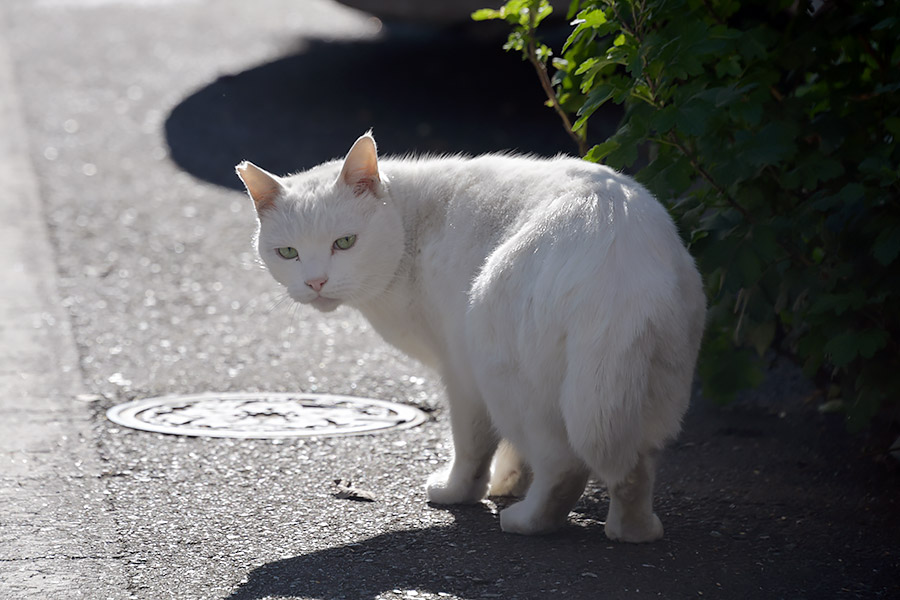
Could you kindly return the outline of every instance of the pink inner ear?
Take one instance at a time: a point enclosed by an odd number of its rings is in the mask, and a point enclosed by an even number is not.
[[[283,189],[276,177],[248,162],[244,161],[236,167],[236,171],[241,180],[243,181],[259,212],[266,210],[272,206]]]
[[[379,181],[377,155],[375,143],[371,136],[364,135],[355,142],[345,158],[340,177],[352,190],[355,195],[359,196],[367,192],[375,192]]]
[[[355,196],[360,196],[368,192],[375,194],[376,181],[374,178],[366,176],[356,181],[353,185],[353,192]]]
[[[278,195],[275,191],[270,193],[260,194],[256,197],[253,197],[258,212],[262,212],[269,209],[273,206]]]

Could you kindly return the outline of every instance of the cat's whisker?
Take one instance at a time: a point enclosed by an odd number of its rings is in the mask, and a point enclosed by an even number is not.
[[[282,292],[272,301],[269,304],[266,310],[266,313],[269,314],[282,307],[286,301],[292,300],[287,292]]]
[[[293,300],[287,290],[279,293],[275,299],[268,304],[266,314],[271,315],[277,312],[282,315],[287,321],[286,329],[288,333],[294,333],[295,329],[295,325],[301,312],[303,305]]]
[[[295,324],[298,318],[299,311],[301,304],[294,302],[288,307],[287,315],[288,313],[288,325],[287,329],[290,334],[293,334],[296,330]]]

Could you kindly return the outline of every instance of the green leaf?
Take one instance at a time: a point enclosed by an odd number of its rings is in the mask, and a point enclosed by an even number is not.
[[[746,349],[737,349],[730,343],[728,335],[714,340],[708,340],[702,349],[698,366],[704,396],[720,404],[725,404],[733,401],[738,391],[755,387],[762,383],[765,377],[764,367],[760,358]]]
[[[553,12],[553,8],[547,0],[541,0],[538,3],[537,12],[535,18],[534,25],[536,27]]]
[[[827,342],[824,348],[824,352],[834,366],[839,367],[847,365],[857,357],[859,350],[858,344],[856,342],[856,334],[852,332],[838,335]]]
[[[576,20],[571,23],[573,25],[584,25],[590,28],[595,28],[607,23],[607,18],[603,9],[589,9],[581,12],[577,15]]]
[[[780,247],[778,243],[776,229],[773,225],[762,223],[754,226],[751,232],[751,238],[754,249],[757,254],[764,263],[771,263],[778,258],[780,251]],[[744,197],[739,197],[743,205],[749,206],[744,199]],[[756,207],[750,206],[751,211]],[[761,197],[761,202],[766,202]]]
[[[590,116],[613,96],[616,90],[614,86],[610,84],[600,84],[591,91],[584,103],[578,110],[576,114],[579,117],[573,125],[573,129],[577,132],[581,130],[585,125]]]
[[[884,120],[883,124],[885,128],[895,139],[895,141],[900,141],[900,117],[889,117]]]
[[[864,196],[865,192],[865,187],[859,183],[850,183],[846,185],[838,192],[837,197],[841,203],[849,203],[856,202]]]
[[[810,307],[808,312],[812,315],[820,315],[827,312],[831,312],[839,316],[843,314],[848,310],[858,310],[865,305],[867,296],[865,290],[859,289],[848,293],[830,294],[825,294],[816,299]]]
[[[594,88],[588,95],[583,106],[577,112],[578,116],[591,113],[611,98],[616,90],[612,84],[601,84]]]
[[[714,105],[718,108],[728,105],[744,97],[747,93],[756,88],[758,84],[753,83],[739,87],[735,84],[720,88],[708,90],[713,94]]]
[[[741,69],[740,58],[735,55],[730,55],[725,57],[716,64],[716,75],[721,78],[730,77],[737,78],[741,73]]]
[[[738,143],[737,150],[742,159],[753,165],[760,167],[770,165],[778,165],[796,152],[797,127],[786,122],[773,122],[766,125],[757,132],[743,131],[736,132],[735,139]]]
[[[675,117],[675,123],[679,130],[683,133],[690,136],[702,136],[705,132],[707,128],[712,108],[708,103],[700,100],[693,100],[678,108]]]
[[[776,330],[776,323],[773,319],[764,323],[754,325],[748,328],[745,336],[747,340],[754,348],[761,358],[771,346],[775,336]]]
[[[602,9],[590,9],[581,11],[576,18],[571,24],[575,26],[573,30],[564,44],[562,50],[563,55],[586,31],[595,30],[601,30],[597,32],[603,34],[608,27],[607,19],[605,13]]]
[[[735,258],[735,266],[740,279],[741,287],[750,287],[758,282],[763,272],[763,265],[757,254],[749,244],[743,244],[740,248]]]
[[[768,48],[775,40],[775,32],[763,26],[760,26],[750,30],[744,31],[737,46],[745,61],[750,62],[756,60],[760,60],[766,57]]]
[[[481,21],[499,19],[503,18],[501,11],[497,10],[484,8],[477,10],[471,14],[471,19],[475,21]]]
[[[876,179],[875,183],[885,187],[893,184],[896,180],[896,171],[893,169],[890,161],[880,156],[869,156],[857,165],[858,170],[869,178]],[[895,138],[900,140],[900,134]]]
[[[666,133],[672,129],[675,126],[677,114],[677,108],[673,105],[669,105],[657,111],[651,119],[650,124],[652,128],[660,134]]]
[[[848,422],[848,429],[853,433],[858,433],[864,429],[871,421],[876,414],[883,403],[885,395],[875,390],[862,390],[856,397],[851,405],[847,408]]]
[[[887,344],[889,337],[885,330],[868,329],[863,331],[850,331],[833,336],[824,347],[824,351],[834,366],[839,367],[845,366],[860,356],[864,358],[871,358],[876,352]]]
[[[898,21],[896,17],[887,17],[872,27],[872,31],[877,31],[883,29],[893,29],[897,25]]]
[[[877,351],[885,347],[889,339],[889,335],[886,331],[878,329],[870,329],[861,333],[859,339],[859,352],[860,356],[866,359],[872,358]]]
[[[873,248],[873,254],[877,261],[884,266],[887,266],[895,260],[900,252],[900,226],[894,225],[884,229],[876,238]]]
[[[735,118],[745,122],[748,126],[755,126],[759,124],[762,119],[763,111],[763,104],[749,100],[735,103],[730,106],[731,111]]]
[[[552,57],[552,50],[544,44],[539,44],[535,51],[536,56],[539,61],[546,64],[547,60]]]
[[[844,412],[846,409],[846,403],[841,399],[832,399],[823,403],[816,408],[821,414],[828,414]]]
[[[662,200],[680,196],[692,184],[694,172],[688,160],[682,156],[678,156],[674,159],[658,158],[639,173],[636,177],[642,183],[658,198]]]
[[[815,247],[812,252],[812,257],[815,264],[821,264],[825,257],[825,250],[821,247]]]
[[[583,74],[594,67],[594,66],[600,62],[600,59],[596,57],[591,57],[586,60],[579,65],[574,72],[575,75],[579,75]]]
[[[843,166],[838,160],[828,157],[823,157],[819,152],[814,152],[804,158],[794,173],[800,178],[800,183],[807,189],[814,189],[819,182],[829,181],[843,174],[844,170]]]
[[[595,163],[599,163],[609,154],[618,148],[619,146],[618,142],[611,140],[607,140],[607,141],[592,147],[584,157],[585,160]]]
[[[507,42],[503,46],[504,51],[521,51],[525,48],[526,44],[525,36],[521,30],[515,30],[509,34]]]

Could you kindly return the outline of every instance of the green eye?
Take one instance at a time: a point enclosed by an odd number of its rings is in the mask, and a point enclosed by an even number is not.
[[[333,248],[337,250],[346,250],[352,247],[355,243],[356,239],[356,235],[350,235],[338,239],[333,243]]]
[[[296,249],[292,247],[281,247],[276,249],[279,256],[285,259],[294,259],[298,257],[298,253]]]

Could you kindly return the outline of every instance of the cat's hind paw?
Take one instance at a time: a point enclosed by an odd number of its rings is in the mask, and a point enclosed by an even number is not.
[[[503,532],[524,535],[540,535],[554,532],[564,524],[566,515],[561,518],[549,518],[544,514],[536,515],[534,510],[524,500],[500,511],[500,524]]]
[[[475,504],[481,502],[487,494],[487,483],[486,478],[472,479],[455,478],[448,472],[438,472],[429,477],[426,487],[427,498],[429,502],[442,505],[463,504]]]
[[[610,540],[633,543],[643,543],[655,541],[663,537],[664,531],[661,521],[655,513],[650,513],[649,518],[639,520],[635,519],[629,520],[607,516],[605,527],[605,533]]]

